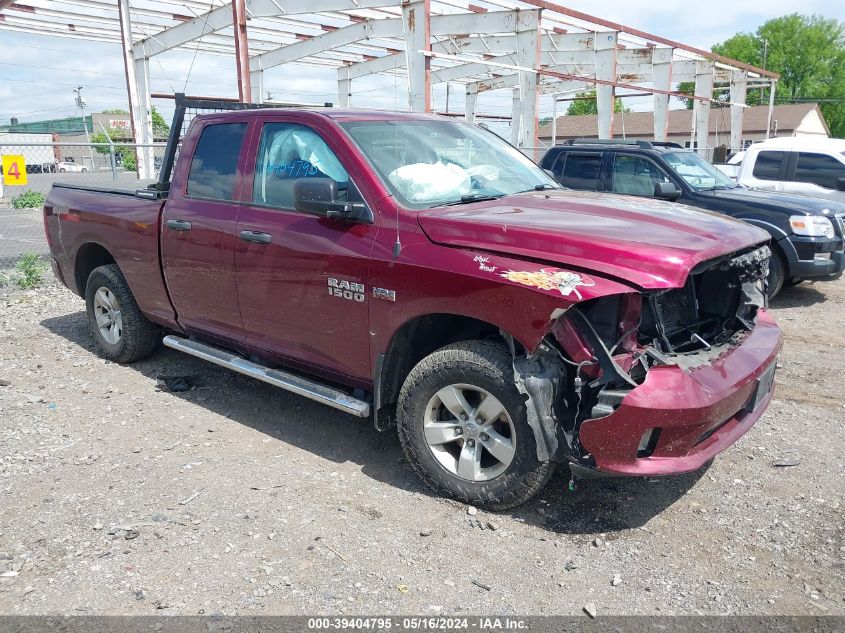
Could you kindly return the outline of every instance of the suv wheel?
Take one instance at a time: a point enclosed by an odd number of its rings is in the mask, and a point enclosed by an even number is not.
[[[773,247],[769,264],[769,272],[767,280],[767,295],[769,299],[773,298],[779,293],[783,286],[786,278],[786,266],[782,255]]]
[[[125,363],[139,360],[150,354],[158,342],[158,328],[143,316],[118,266],[113,264],[96,268],[90,273],[86,286],[86,304],[89,327],[103,357],[114,362]]]
[[[553,472],[554,463],[537,461],[534,434],[527,421],[524,399],[515,386],[510,352],[502,345],[480,341],[467,341],[445,347],[424,358],[409,374],[400,393],[397,411],[398,433],[407,459],[426,484],[439,494],[492,509],[505,509],[525,502],[541,490]]]

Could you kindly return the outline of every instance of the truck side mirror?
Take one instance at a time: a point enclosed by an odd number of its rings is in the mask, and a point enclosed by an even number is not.
[[[373,221],[372,215],[364,202],[339,201],[337,182],[330,178],[317,177],[319,178],[304,178],[295,181],[293,188],[294,208],[299,211],[329,218],[346,220],[354,222],[369,223]],[[350,192],[355,186],[350,182]]]
[[[681,195],[681,191],[674,182],[659,182],[655,184],[654,193],[654,197],[660,199],[671,201],[677,200]]]
[[[839,191],[845,191],[845,177],[841,177],[837,179],[836,184],[836,189]]]

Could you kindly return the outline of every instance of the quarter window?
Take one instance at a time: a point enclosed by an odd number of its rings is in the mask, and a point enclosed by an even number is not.
[[[754,164],[753,173],[753,177],[763,180],[771,180],[775,181],[781,179],[781,166],[786,156],[786,152],[776,151],[760,151]]]
[[[345,201],[350,182],[348,174],[333,152],[319,135],[311,129],[302,125],[286,123],[268,123],[263,126],[256,165],[253,189],[253,203],[288,209],[294,209],[293,187],[296,181],[307,178],[330,178],[336,182],[340,199]]]
[[[834,158],[823,154],[801,152],[798,156],[794,180],[798,182],[812,183],[825,188],[832,189],[837,189],[837,179],[845,176],[845,165]]]
[[[237,164],[247,125],[243,123],[210,124],[203,129],[192,158],[187,185],[187,194],[192,197],[229,201],[234,200],[234,192]]]
[[[560,181],[566,187],[582,190],[598,191],[600,187],[602,157],[601,154],[586,154],[568,153]]]

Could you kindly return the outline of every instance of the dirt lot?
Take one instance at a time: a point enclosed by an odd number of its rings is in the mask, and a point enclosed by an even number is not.
[[[413,613],[578,614],[591,602],[599,614],[845,614],[844,468],[845,281],[788,289],[772,308],[787,334],[774,402],[754,429],[703,473],[670,479],[583,481],[570,493],[564,468],[536,501],[507,514],[485,513],[429,495],[403,461],[396,437],[318,405],[167,349],[134,366],[119,366],[97,359],[86,329],[81,299],[52,283],[34,292],[0,288],[0,432],[0,614],[215,614]],[[159,377],[192,376],[195,389],[177,393],[158,389]],[[775,467],[773,462],[791,457],[801,461],[794,467]]]

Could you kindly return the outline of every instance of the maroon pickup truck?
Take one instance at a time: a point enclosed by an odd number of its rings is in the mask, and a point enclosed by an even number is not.
[[[763,305],[769,236],[757,228],[725,217],[659,201],[567,190],[491,131],[436,116],[362,111],[247,109],[195,116],[175,158],[181,114],[179,110],[158,184],[130,192],[55,184],[43,209],[55,275],[86,301],[91,331],[104,357],[122,363],[139,360],[163,344],[374,422],[379,431],[396,427],[407,458],[424,481],[439,493],[497,510],[525,502],[545,485],[557,463],[567,462],[574,476],[674,474],[696,470],[747,432],[769,404],[781,334]]]

